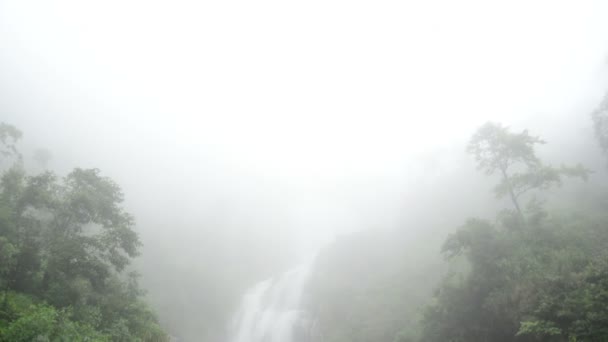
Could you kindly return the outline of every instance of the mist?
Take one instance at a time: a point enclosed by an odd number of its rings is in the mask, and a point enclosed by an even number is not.
[[[490,190],[497,179],[477,172],[475,161],[465,150],[472,135],[486,122],[502,123],[517,133],[526,129],[548,142],[537,153],[555,165],[582,163],[593,171],[591,184],[563,188],[556,203],[570,203],[604,183],[605,163],[589,115],[603,99],[607,88],[608,4],[602,1],[426,1],[358,1],[256,2],[234,1],[0,1],[0,121],[13,125],[25,133],[18,144],[26,170],[36,173],[48,168],[62,177],[75,167],[96,168],[120,185],[143,246],[131,268],[141,274],[140,283],[164,330],[177,341],[228,341],[243,296],[259,282],[279,276],[315,255],[322,261],[341,250],[357,254],[346,242],[368,233],[371,253],[388,269],[388,258],[420,258],[389,252],[407,246],[420,248],[431,265],[441,265],[441,242],[469,216],[491,219],[509,200],[497,200]],[[437,266],[426,279],[428,289],[435,288],[448,267]],[[37,164],[32,157],[42,147],[53,155],[45,168]],[[238,342],[258,342],[242,336]]]

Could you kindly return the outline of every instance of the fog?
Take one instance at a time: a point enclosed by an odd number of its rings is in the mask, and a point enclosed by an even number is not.
[[[432,234],[421,224],[409,224],[430,215],[438,222],[482,214],[492,200],[492,179],[482,178],[464,149],[473,132],[486,121],[500,122],[518,131],[526,129],[550,142],[540,153],[568,164],[586,160],[601,168],[589,113],[598,105],[607,87],[608,3],[601,1],[305,1],[26,1],[0,1],[0,120],[16,126],[25,133],[21,146],[27,167],[37,168],[31,157],[38,147],[52,151],[49,167],[62,175],[74,167],[97,168],[120,184],[144,245],[135,266],[143,275],[142,283],[161,320],[174,336],[192,336],[198,323],[175,323],[195,314],[187,305],[215,305],[193,293],[198,287],[219,295],[219,288],[232,287],[221,310],[224,316],[236,310],[240,295],[253,284],[296,265],[300,259],[354,231],[399,228],[411,234]],[[469,202],[445,208],[461,192],[471,191]],[[168,300],[163,293],[174,290],[185,298]],[[216,325],[228,324],[217,317]]]

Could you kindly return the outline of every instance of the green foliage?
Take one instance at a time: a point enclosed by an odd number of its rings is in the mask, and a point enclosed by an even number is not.
[[[420,341],[592,341],[608,341],[608,257],[605,247],[608,242],[608,218],[604,215],[565,215],[563,211],[550,215],[536,198],[529,202],[525,212],[520,209],[518,201],[520,195],[529,190],[542,190],[561,183],[561,176],[587,177],[588,171],[581,166],[556,168],[545,166],[535,156],[533,146],[543,142],[525,132],[514,135],[501,125],[487,124],[473,138],[468,150],[474,153],[481,169],[490,174],[499,169],[503,181],[494,189],[499,196],[510,195],[517,211],[500,211],[495,223],[479,219],[470,219],[454,233],[449,235],[442,248],[443,255],[449,260],[464,258],[470,266],[466,273],[449,274],[440,285],[435,300],[425,311]],[[514,172],[509,172],[513,165],[520,167]],[[526,219],[523,227],[517,218]]]
[[[63,179],[48,171],[35,175],[28,175],[19,162],[2,173],[0,181],[0,290],[5,291],[0,312],[0,341],[167,341],[167,336],[159,327],[155,316],[141,300],[142,293],[133,274],[123,274],[132,258],[138,255],[141,242],[133,230],[134,218],[122,208],[123,195],[118,185],[110,179],[102,176],[97,169],[75,169]],[[19,154],[14,145],[22,134],[12,126],[1,124],[0,129],[0,141],[7,152],[5,156]]]
[[[0,341],[74,341],[91,341],[102,342],[111,341],[110,335],[96,331],[91,325],[76,320],[70,309],[59,310],[53,307],[43,303],[38,303],[30,296],[11,292],[4,295],[4,299],[7,304],[7,309],[10,316],[10,324],[6,325],[0,329]]]
[[[351,242],[345,252],[334,246],[332,250],[335,255],[322,254],[317,266],[317,279],[313,279],[313,296],[317,302],[314,313],[324,341],[453,342],[529,342],[538,341],[555,342],[608,341],[608,217],[602,204],[607,194],[590,196],[591,200],[579,202],[560,193],[566,207],[552,208],[536,197],[553,200],[545,190],[560,185],[565,177],[587,178],[590,172],[580,165],[573,167],[554,167],[543,164],[536,154],[535,147],[545,142],[525,132],[513,133],[503,126],[489,123],[480,128],[469,144],[468,151],[475,156],[479,169],[488,174],[498,173],[501,178],[494,191],[498,197],[508,196],[515,208],[498,211],[495,220],[470,218],[444,240],[441,251],[450,269],[440,281],[433,296],[425,296],[418,288],[434,283],[433,275],[441,269],[429,263],[432,255],[418,252],[413,255],[407,255],[412,246],[404,244],[397,238],[379,242],[365,235],[356,243]],[[427,273],[426,279],[408,265],[412,259]],[[429,300],[415,323],[420,299]],[[377,254],[366,252],[374,243],[378,243]],[[522,195],[534,193],[523,206]],[[402,253],[395,253],[393,243],[400,244]]]
[[[16,256],[19,250],[5,237],[0,236],[0,281],[4,281],[0,283],[0,288],[4,289],[8,286],[4,282],[8,275],[14,267],[16,262]]]
[[[531,321],[522,322],[519,330],[515,336],[532,335],[537,338],[550,338],[554,336],[558,336],[562,334],[562,332],[553,322],[547,321],[542,321],[537,320]]]
[[[3,340],[8,341],[20,342],[39,341],[49,341],[54,332],[53,332],[58,316],[57,311],[51,307],[42,305],[31,306],[28,311],[9,325],[2,335]]]
[[[603,327],[608,326],[608,277],[604,247],[608,241],[607,218],[592,222],[582,217],[563,217],[554,215],[522,232],[505,229],[480,220],[471,220],[456,233],[450,236],[443,248],[449,259],[463,254],[471,265],[471,270],[458,281],[451,278],[446,279],[440,289],[435,304],[428,307],[424,320],[424,341],[512,341],[517,335],[522,339],[529,336],[545,341],[568,339],[582,341],[608,340],[607,330]]]

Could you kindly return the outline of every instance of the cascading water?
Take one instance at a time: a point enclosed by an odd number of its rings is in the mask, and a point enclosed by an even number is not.
[[[230,342],[302,342],[307,341],[306,334],[306,320],[301,309],[302,296],[306,282],[310,273],[312,264],[311,260],[279,276],[259,283],[249,290],[244,297],[234,323],[235,335]]]

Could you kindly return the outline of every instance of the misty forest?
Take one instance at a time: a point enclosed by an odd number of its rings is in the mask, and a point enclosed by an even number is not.
[[[149,342],[608,342],[608,20],[608,1],[361,1],[253,2],[237,1],[0,1],[0,342],[88,341]]]

